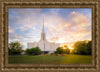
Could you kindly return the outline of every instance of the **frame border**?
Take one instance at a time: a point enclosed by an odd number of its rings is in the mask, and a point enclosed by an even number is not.
[[[100,26],[99,23],[98,12],[100,12],[99,7],[99,2],[98,0],[93,2],[93,0],[91,3],[91,0],[87,0],[90,2],[85,1],[85,2],[78,0],[76,0],[82,2],[76,2],[75,0],[75,2],[72,1],[70,2],[66,0],[67,1],[57,0],[55,1],[57,2],[50,1],[52,2],[46,2],[49,0],[41,0],[37,1],[35,0],[31,2],[23,2],[25,0],[22,0],[22,2],[18,2],[17,3],[12,1],[10,2],[6,2],[2,1],[1,4],[2,2],[1,6],[2,10],[0,9],[3,12],[0,15],[2,20],[1,21],[0,25],[1,31],[0,29],[1,33],[0,34],[2,38],[0,40],[1,41],[0,45],[1,49],[0,50],[1,54],[0,52],[1,60],[0,58],[1,64],[0,62],[1,67],[0,65],[0,70],[10,70],[8,69],[13,70],[29,70],[27,69],[32,70],[37,69],[39,70],[44,69],[42,70],[46,69],[50,69],[53,70],[51,69],[58,71],[56,70],[63,69],[64,71],[67,70],[74,70],[72,71],[78,70],[76,71],[81,70],[88,70],[88,69],[92,71],[100,71],[98,68],[100,67],[100,58],[98,57],[100,53],[99,54],[99,50],[98,52],[100,46],[98,45],[100,40],[99,40],[100,38],[97,37],[99,37],[99,33],[98,28]],[[92,64],[65,64],[54,65],[50,64],[41,64],[39,65],[35,64],[37,65],[27,64],[28,65],[24,64],[8,64],[8,47],[7,49],[8,43],[7,45],[8,41],[8,9],[11,8],[92,8],[92,32],[93,36],[92,38],[93,42],[92,47]]]

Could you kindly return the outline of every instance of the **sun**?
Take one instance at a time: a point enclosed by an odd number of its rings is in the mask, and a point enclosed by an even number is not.
[[[69,48],[70,50],[74,49],[74,47],[73,49],[70,45]]]
[[[66,43],[68,42],[63,39],[65,38],[59,38],[59,40],[55,42],[62,44],[60,46],[64,48],[62,49],[66,49],[64,47],[65,44],[66,46],[65,42]],[[71,50],[75,48],[72,48],[72,44],[67,44],[69,48]]]
[[[56,42],[59,43],[65,43],[66,41],[62,38],[58,38],[60,39]]]

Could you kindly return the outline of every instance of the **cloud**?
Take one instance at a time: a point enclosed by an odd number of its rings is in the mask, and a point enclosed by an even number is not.
[[[49,29],[48,28],[49,32],[49,33],[53,34],[52,35],[56,33],[59,33],[59,36],[57,37],[62,36],[62,33],[67,41],[66,37],[67,39],[66,35],[67,37],[69,35],[72,39],[73,37],[73,40],[81,40],[85,39],[84,36],[91,34],[91,30],[88,29],[88,27],[91,28],[91,19],[87,19],[89,18],[87,16],[82,14],[83,13],[75,12],[76,11],[72,12],[69,14],[67,19],[69,19],[69,21],[64,21],[66,20],[62,18],[58,15],[57,14],[52,16],[53,15],[47,16],[49,20],[47,20],[49,21],[45,23],[48,25]],[[68,41],[70,41],[69,39]],[[50,18],[51,17],[53,18]],[[80,39],[79,38],[80,36]]]
[[[71,13],[71,14],[75,14],[77,12],[74,11],[72,12]]]
[[[53,37],[47,40],[51,41],[49,42],[54,42],[59,40],[59,37]]]
[[[70,22],[66,22],[68,23],[65,23],[64,27],[68,27],[72,24]]]
[[[13,33],[14,32],[14,28],[13,30],[9,25],[9,33]]]
[[[31,28],[35,25],[39,24],[41,21],[42,23],[41,18],[42,17],[39,17],[41,9],[35,9],[37,10],[31,9],[11,9],[12,14],[9,14],[9,18],[10,20],[9,25],[14,27],[14,29],[18,29],[17,28],[22,30],[20,31],[24,31],[27,30]]]
[[[69,12],[68,14],[59,9],[58,10],[54,9],[50,10],[44,9],[45,10],[41,9],[27,9],[29,10],[25,9],[11,9],[9,13],[10,13],[9,16],[9,32],[10,38],[8,39],[13,40],[18,40],[24,43],[25,44],[27,44],[27,42],[31,42],[36,41],[38,42],[40,40],[42,28],[43,22],[43,15],[44,17],[44,21],[46,36],[48,40],[48,41],[52,41],[53,42],[58,40],[62,38],[68,43],[72,43],[78,40],[92,39],[91,38],[91,14],[88,14],[90,13],[85,14],[82,12],[78,11],[74,11],[74,10]]]
[[[87,17],[90,15],[86,16],[88,15],[83,15],[83,14],[78,12],[74,12],[74,15],[73,13],[69,14],[70,18],[70,21],[77,25],[78,28],[84,28],[90,25],[91,25],[91,20],[90,19],[92,18]]]

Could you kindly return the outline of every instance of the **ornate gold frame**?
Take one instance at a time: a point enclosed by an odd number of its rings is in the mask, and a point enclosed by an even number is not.
[[[72,0],[53,0],[55,1],[51,0],[27,0],[29,1],[23,0],[13,0],[15,1],[11,0],[7,1],[9,0],[2,1],[4,0],[0,0],[0,71],[3,72],[8,71],[12,72],[23,71],[25,72],[32,71],[36,72],[39,71],[47,72],[48,70],[48,72],[53,71],[51,72],[58,71],[56,72],[60,71],[75,72],[91,72],[89,71],[95,72],[99,72],[100,70],[100,52],[99,54],[100,48],[100,37],[99,39],[100,33],[100,28],[99,30],[100,24],[100,17],[99,19],[100,13],[99,15],[100,9],[100,1],[98,0],[92,1],[94,0],[74,0],[76,1]],[[7,49],[8,45],[8,8],[92,8],[92,64],[55,64],[57,65],[53,64],[8,64],[8,47]]]

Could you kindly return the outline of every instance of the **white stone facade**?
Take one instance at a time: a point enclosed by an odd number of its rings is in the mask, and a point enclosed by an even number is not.
[[[48,39],[47,41],[44,29],[44,22],[43,24],[43,28],[41,34],[41,38],[39,42],[35,42],[27,43],[27,48],[37,47],[38,46],[41,50],[41,51],[45,52],[46,50],[50,55],[50,53],[54,53],[56,50],[58,46],[59,48],[60,44],[56,43],[52,42],[54,43],[50,42],[48,42]]]

